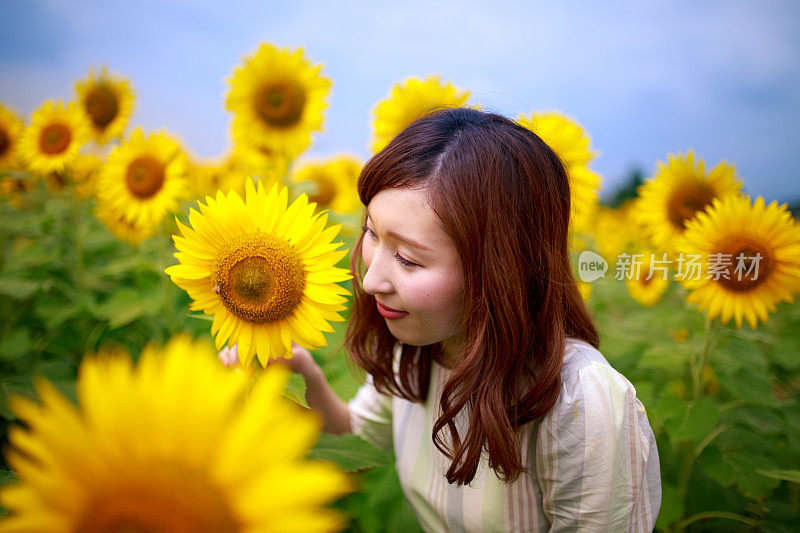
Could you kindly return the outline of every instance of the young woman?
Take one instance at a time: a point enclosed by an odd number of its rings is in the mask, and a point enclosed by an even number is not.
[[[365,225],[351,257],[355,295],[345,343],[357,364],[366,370],[368,379],[348,405],[335,396],[308,351],[296,346],[290,366],[306,378],[308,404],[322,415],[326,432],[354,432],[380,447],[394,450],[401,485],[423,528],[429,531],[534,531],[557,530],[652,531],[660,507],[661,491],[657,447],[644,410],[628,380],[612,368],[598,350],[598,333],[579,294],[570,267],[568,248],[570,189],[564,169],[556,154],[534,133],[501,116],[463,108],[436,112],[414,122],[363,167],[357,189],[366,209]]]

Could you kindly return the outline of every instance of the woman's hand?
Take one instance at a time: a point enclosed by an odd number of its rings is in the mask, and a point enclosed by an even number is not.
[[[292,359],[277,358],[269,360],[267,366],[278,364],[283,365],[288,365],[291,371],[302,375],[306,382],[306,400],[310,408],[319,413],[323,421],[323,431],[336,434],[351,432],[349,410],[347,404],[336,396],[328,383],[324,374],[307,349],[292,343]],[[239,363],[237,345],[232,348],[224,348],[218,354],[221,361],[227,366],[232,366]]]
[[[288,365],[291,371],[302,375],[307,379],[320,369],[309,351],[293,342],[292,345],[292,359],[287,359],[283,358],[269,359],[267,366],[275,364],[283,364]],[[219,352],[218,356],[225,366],[233,366],[239,363],[238,350],[238,345],[235,345],[231,348],[225,347]]]

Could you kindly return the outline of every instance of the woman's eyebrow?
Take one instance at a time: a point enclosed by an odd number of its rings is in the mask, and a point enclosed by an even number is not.
[[[385,232],[389,236],[407,245],[424,251],[433,252],[433,249],[419,242],[407,237],[403,236],[393,230],[389,230]],[[367,209],[366,214],[368,219],[370,218],[368,210]]]

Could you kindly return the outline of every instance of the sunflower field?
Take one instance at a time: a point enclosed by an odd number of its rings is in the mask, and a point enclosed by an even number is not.
[[[303,379],[273,361],[291,354],[293,342],[310,350],[339,397],[350,400],[364,379],[342,348],[351,292],[349,253],[359,235],[362,213],[355,186],[363,161],[349,153],[316,160],[300,158],[323,127],[332,82],[304,51],[263,43],[231,70],[224,103],[231,116],[230,147],[217,161],[198,158],[168,130],[146,131],[132,123],[136,106],[135,81],[101,67],[75,82],[72,101],[46,100],[27,119],[0,101],[0,443],[0,531],[48,531],[162,527],[172,531],[415,531],[420,529],[400,489],[392,459],[356,436],[322,434],[320,419],[306,409]],[[524,110],[514,119],[546,141],[561,156],[570,180],[573,207],[571,227],[575,274],[601,331],[601,351],[634,385],[658,440],[663,492],[658,531],[793,531],[800,515],[800,306],[792,302],[800,290],[800,226],[786,206],[742,193],[745,182],[728,161],[708,163],[691,150],[666,155],[632,197],[615,207],[600,204],[601,175],[590,168],[598,153],[580,122],[562,112]],[[371,150],[378,151],[415,118],[439,106],[480,106],[467,90],[434,75],[399,81],[373,109]]]

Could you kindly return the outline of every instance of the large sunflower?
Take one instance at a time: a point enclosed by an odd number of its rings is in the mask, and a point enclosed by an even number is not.
[[[459,89],[451,82],[442,83],[440,75],[430,75],[425,78],[410,77],[400,83],[393,85],[389,96],[377,104],[373,110],[372,135],[371,147],[374,153],[380,151],[399,133],[415,120],[434,110],[444,107],[459,107],[464,106],[470,95],[469,91]]]
[[[573,231],[582,232],[589,231],[592,226],[593,216],[599,202],[599,194],[601,175],[589,169],[588,165],[598,154],[590,148],[591,140],[584,128],[575,120],[559,112],[544,112],[518,116],[517,122],[535,133],[558,155],[564,166],[568,176],[571,194],[571,227]]]
[[[43,175],[52,172],[62,172],[71,164],[78,155],[81,146],[87,142],[89,137],[89,123],[76,104],[72,102],[65,105],[61,102],[47,101],[33,113],[30,124],[24,132],[20,141],[20,150],[30,169]]]
[[[291,341],[307,348],[327,345],[322,331],[333,332],[328,322],[344,320],[337,312],[345,309],[347,290],[335,283],[350,279],[349,271],[333,266],[348,253],[346,249],[340,250],[341,242],[331,242],[341,228],[335,226],[325,229],[328,214],[313,215],[315,207],[304,194],[287,207],[288,189],[274,185],[268,193],[261,182],[257,189],[252,181],[247,181],[245,202],[233,191],[226,195],[218,191],[216,198],[206,197],[207,205],[200,204],[200,212],[192,210],[189,216],[192,229],[179,223],[182,236],[174,235],[179,264],[167,268],[165,273],[194,300],[192,307],[214,316],[212,328],[218,350],[226,343],[230,346],[238,343],[238,353],[246,367],[255,353],[264,366],[270,358],[291,358]]]
[[[41,404],[16,396],[10,405],[28,427],[13,426],[9,433],[8,463],[19,473],[20,482],[0,490],[0,503],[12,512],[0,524],[0,531],[66,532],[71,531],[150,531],[195,532],[330,531],[343,527],[343,517],[321,506],[352,489],[349,480],[333,465],[303,458],[321,430],[317,417],[302,411],[281,395],[288,379],[288,370],[278,367],[267,370],[247,394],[248,380],[243,374],[228,370],[217,361],[210,346],[179,337],[162,350],[147,348],[134,369],[128,356],[87,357],[81,366],[77,383],[78,409],[47,380],[36,382]]]
[[[362,165],[361,161],[357,157],[346,155],[341,155],[330,159],[322,160],[308,161],[293,168],[291,179],[295,183],[300,184],[308,188],[309,200],[316,203],[323,209],[329,209],[340,214],[349,214],[356,210],[361,204],[357,193],[356,184]]]
[[[24,123],[21,117],[13,110],[0,103],[0,171],[11,170],[16,170],[19,164],[18,157],[18,148],[19,140],[24,128]]]
[[[689,291],[687,302],[699,305],[700,312],[707,309],[709,320],[719,316],[724,324],[733,318],[740,329],[744,317],[754,329],[758,320],[767,321],[769,312],[775,312],[777,302],[791,302],[800,289],[800,227],[783,204],[779,207],[776,201],[766,206],[763,198],[758,197],[753,204],[748,197],[730,196],[724,199],[714,199],[711,206],[687,223],[684,235],[687,253],[701,255],[701,273],[681,280]]]
[[[140,127],[133,131],[129,140],[116,148],[110,153],[107,163],[100,172],[97,187],[98,200],[102,203],[108,203],[113,210],[122,214],[127,221],[139,225],[151,225],[160,223],[166,214],[177,210],[179,200],[188,196],[188,185],[186,181],[187,159],[177,142],[162,132],[149,134],[146,138]]]
[[[303,49],[279,48],[271,44],[262,43],[251,57],[246,57],[242,65],[236,68],[229,79],[230,89],[226,97],[226,106],[233,114],[232,130],[235,139],[246,139],[251,143],[278,153],[285,153],[291,158],[295,157],[310,145],[312,132],[323,130],[323,112],[328,105],[327,100],[332,82],[321,74],[322,65],[313,65],[305,58]]]
[[[75,84],[77,99],[90,122],[93,135],[98,144],[105,144],[112,139],[121,136],[132,114],[134,103],[134,93],[130,83],[126,78],[110,75],[104,66],[98,73],[90,72],[87,79],[78,80]]]
[[[739,194],[742,186],[741,182],[736,176],[734,167],[724,162],[719,163],[707,173],[703,159],[695,160],[695,154],[690,150],[685,154],[669,155],[667,165],[659,161],[656,176],[648,179],[638,189],[639,200],[636,205],[636,218],[655,246],[670,252],[682,247],[681,237],[688,222],[710,205],[715,198],[723,199],[728,196]]]

